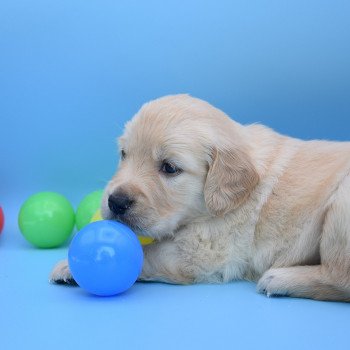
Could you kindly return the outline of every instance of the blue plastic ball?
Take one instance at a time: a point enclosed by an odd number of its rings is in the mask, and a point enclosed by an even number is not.
[[[68,257],[69,266],[73,277],[80,287],[93,294],[101,296],[109,296],[118,294],[124,292],[134,284],[142,270],[143,258],[143,253],[141,245],[137,237],[130,228],[123,224],[117,222],[105,220],[92,223],[86,226],[76,234],[71,243],[69,248]]]

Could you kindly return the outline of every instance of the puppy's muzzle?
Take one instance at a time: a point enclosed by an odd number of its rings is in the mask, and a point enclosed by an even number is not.
[[[117,193],[110,195],[108,199],[108,206],[112,213],[119,216],[125,215],[127,212],[133,205],[135,201],[127,195],[122,193]]]

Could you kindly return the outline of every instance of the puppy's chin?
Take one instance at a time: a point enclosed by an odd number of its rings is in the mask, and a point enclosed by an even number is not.
[[[159,225],[151,225],[149,226],[141,220],[139,219],[134,219],[130,217],[123,217],[122,219],[118,218],[112,219],[122,223],[130,227],[136,235],[144,236],[152,238],[158,240],[158,241],[163,239],[172,237],[172,235],[168,230],[164,230],[160,229]]]
[[[104,220],[110,220],[114,221],[119,222],[126,225],[131,228],[134,233],[138,235],[146,236],[154,238],[150,232],[147,228],[147,226],[140,218],[136,217],[133,215],[126,215],[120,216],[115,214],[109,210],[104,209],[106,210],[102,210],[102,216]]]
[[[154,239],[159,240],[170,238],[174,236],[174,232],[177,231],[179,218],[175,214],[171,219],[170,217],[164,218],[158,217],[158,219],[150,220],[150,217],[157,217],[152,213],[148,213],[143,215],[139,215],[133,211],[125,215],[120,216],[113,213],[106,207],[102,207],[101,211],[103,219],[116,221],[124,224],[128,226],[132,229],[135,234],[150,237]]]
[[[137,235],[148,236],[150,236],[146,227],[138,220],[129,216],[125,216],[121,217],[116,217],[111,220],[115,220],[124,224],[131,228],[133,232]]]

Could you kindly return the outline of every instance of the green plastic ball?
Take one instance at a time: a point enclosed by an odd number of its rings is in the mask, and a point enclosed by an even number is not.
[[[90,223],[92,218],[101,205],[103,190],[99,190],[91,193],[85,197],[83,199],[80,203],[77,209],[76,216],[76,225],[78,229],[79,230],[80,230],[84,227]]]
[[[19,213],[18,222],[20,230],[27,241],[40,248],[53,248],[62,245],[70,236],[74,228],[75,218],[74,210],[69,201],[63,196],[57,193],[51,192],[40,192],[28,198],[22,206]]]

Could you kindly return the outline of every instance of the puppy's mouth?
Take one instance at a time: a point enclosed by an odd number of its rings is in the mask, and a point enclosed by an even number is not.
[[[118,215],[111,212],[110,212],[107,219],[119,222],[126,225],[131,228],[134,233],[138,235],[149,236],[148,232],[143,223],[142,222],[141,218],[135,216],[130,214],[124,215]]]

